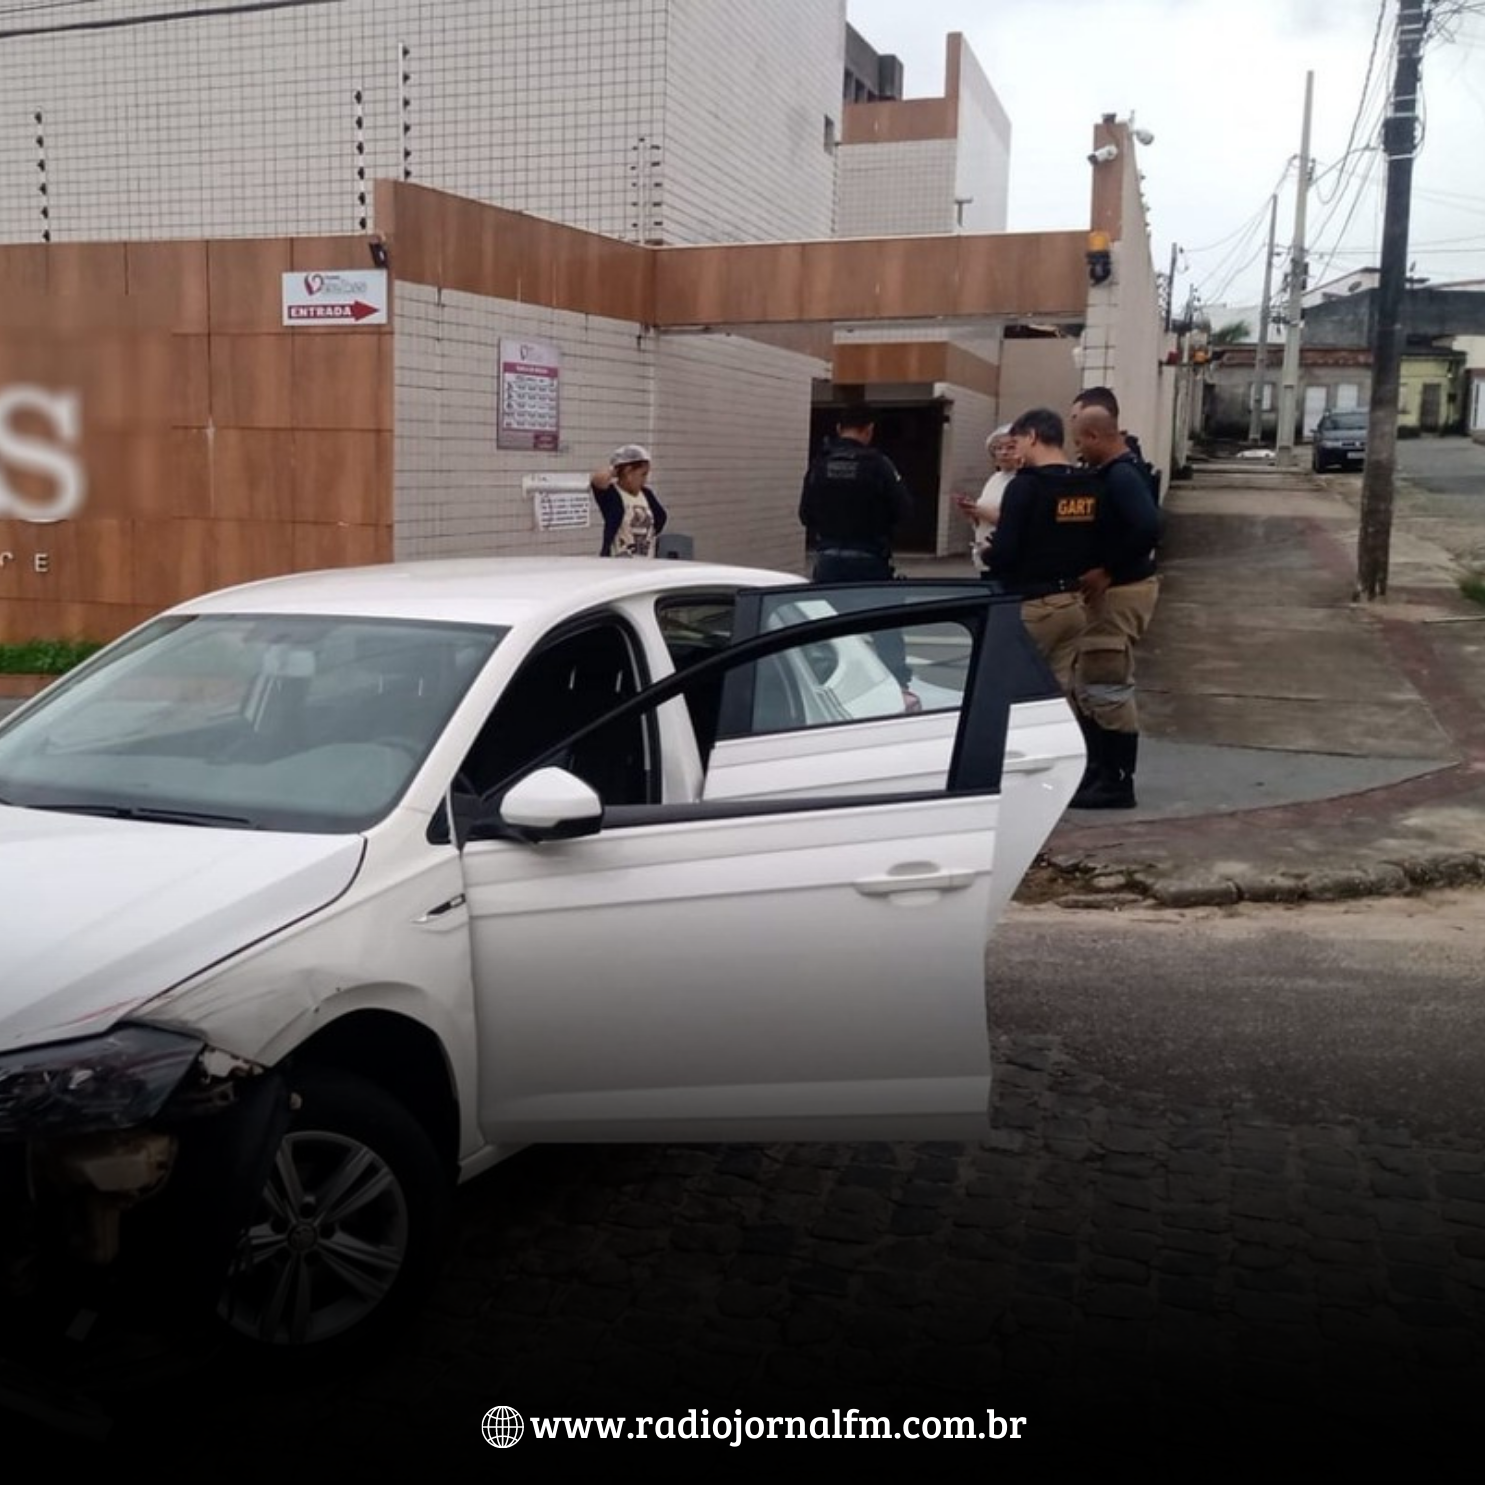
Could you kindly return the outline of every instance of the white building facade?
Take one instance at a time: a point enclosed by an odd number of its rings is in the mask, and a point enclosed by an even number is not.
[[[629,240],[689,243],[830,237],[833,231],[834,139],[840,126],[845,0],[621,0],[92,0],[87,4],[38,1],[0,11],[0,242],[23,242],[333,234],[375,230],[370,181],[400,178]]]

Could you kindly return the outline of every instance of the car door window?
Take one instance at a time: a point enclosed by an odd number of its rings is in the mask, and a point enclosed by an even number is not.
[[[610,620],[586,624],[554,639],[532,656],[514,677],[492,711],[460,769],[458,788],[484,797],[514,779],[540,759],[571,772],[594,788],[606,806],[641,805],[659,798],[658,746],[652,716],[630,709],[594,731],[590,725],[642,690],[645,679],[636,641],[626,626]]]
[[[687,596],[658,599],[656,606],[657,624],[673,665],[678,672],[689,669],[726,649],[731,641],[734,615],[735,595],[729,594]],[[709,751],[715,739],[715,727],[720,701],[721,676],[717,675],[707,683],[698,685],[685,694],[691,722],[703,755]]]

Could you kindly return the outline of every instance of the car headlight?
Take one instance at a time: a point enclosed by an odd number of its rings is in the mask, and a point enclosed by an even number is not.
[[[136,1126],[156,1115],[195,1062],[203,1047],[196,1039],[150,1027],[125,1026],[99,1037],[40,1046],[0,1056],[0,1140],[26,1139],[121,1130]]]

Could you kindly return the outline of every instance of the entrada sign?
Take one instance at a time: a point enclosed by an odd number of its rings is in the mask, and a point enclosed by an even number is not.
[[[0,389],[0,519],[10,517],[34,523],[53,523],[73,517],[81,511],[86,491],[84,467],[74,448],[81,434],[80,399],[73,393],[53,393],[36,386],[18,385]],[[49,477],[54,488],[49,498],[28,497],[14,488],[7,478],[7,470],[18,470]],[[24,414],[38,418],[55,431],[55,441],[37,437],[20,426]]]
[[[287,326],[348,324],[384,325],[388,323],[388,276],[385,270],[288,273],[282,275],[282,325]]]

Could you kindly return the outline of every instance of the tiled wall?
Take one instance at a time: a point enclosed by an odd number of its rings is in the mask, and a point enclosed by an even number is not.
[[[395,449],[394,551],[398,559],[506,554],[597,554],[602,530],[596,523],[586,530],[539,532],[521,482],[527,474],[589,472],[623,441],[648,441],[655,382],[654,338],[635,324],[552,309],[533,308],[474,294],[402,282],[398,289],[398,327],[395,339],[396,444]],[[562,448],[554,454],[497,448],[498,345],[503,337],[527,338],[555,345],[560,353]],[[657,457],[654,475],[662,501],[665,464]]]
[[[658,481],[663,458],[664,490],[656,486],[671,515],[672,529],[694,535],[697,557],[804,572],[804,532],[797,519],[800,490],[808,462],[811,380],[828,374],[827,363],[737,337],[716,335],[663,335],[659,344],[654,440]]]
[[[1143,208],[1135,143],[1125,126],[1104,124],[1095,131],[1095,143],[1116,142],[1120,152],[1117,161],[1095,167],[1099,172],[1118,171],[1118,177],[1110,183],[1095,177],[1094,221],[1099,222],[1103,192],[1117,190],[1119,205],[1110,279],[1089,289],[1086,326],[1082,342],[1082,386],[1110,385],[1120,401],[1122,426],[1137,435],[1151,460],[1163,466],[1170,451],[1170,425],[1162,419],[1158,374],[1163,338],[1155,270]]]
[[[831,139],[839,139],[842,107],[841,91],[846,17],[844,0],[750,0],[736,5],[717,0],[670,0],[664,105],[664,214],[670,242],[824,239],[832,234],[835,150],[827,147],[827,118]]]
[[[959,101],[956,173],[953,195],[964,202],[962,230],[977,232],[1002,232],[1007,226],[1011,122],[987,77],[967,44],[957,49],[959,65]]]
[[[837,184],[837,232],[844,237],[963,231],[981,233],[1006,230],[1011,122],[969,45],[957,34],[948,37],[944,96],[940,99],[881,103],[853,108],[851,142],[841,148]]]
[[[696,558],[793,569],[803,559],[796,504],[807,450],[810,384],[824,366],[809,358],[731,336],[657,335],[630,323],[406,283],[399,285],[396,356],[395,553],[398,559],[467,555],[598,553],[602,533],[595,507],[586,530],[539,532],[521,478],[534,473],[586,474],[623,442],[641,441],[653,454],[652,486],[670,514],[669,531],[694,538]],[[562,448],[553,454],[502,450],[497,447],[498,350],[502,336],[554,343],[561,353]]]
[[[53,241],[354,232],[375,226],[370,181],[404,178],[620,237],[688,241],[829,236],[834,162],[823,145],[825,113],[838,105],[844,26],[844,0],[750,0],[746,7],[694,0],[340,0],[252,11],[240,0],[89,0],[88,5],[7,6],[0,19],[0,242]]]
[[[837,236],[862,237],[952,232],[955,228],[956,141],[950,139],[843,145],[838,152]]]

